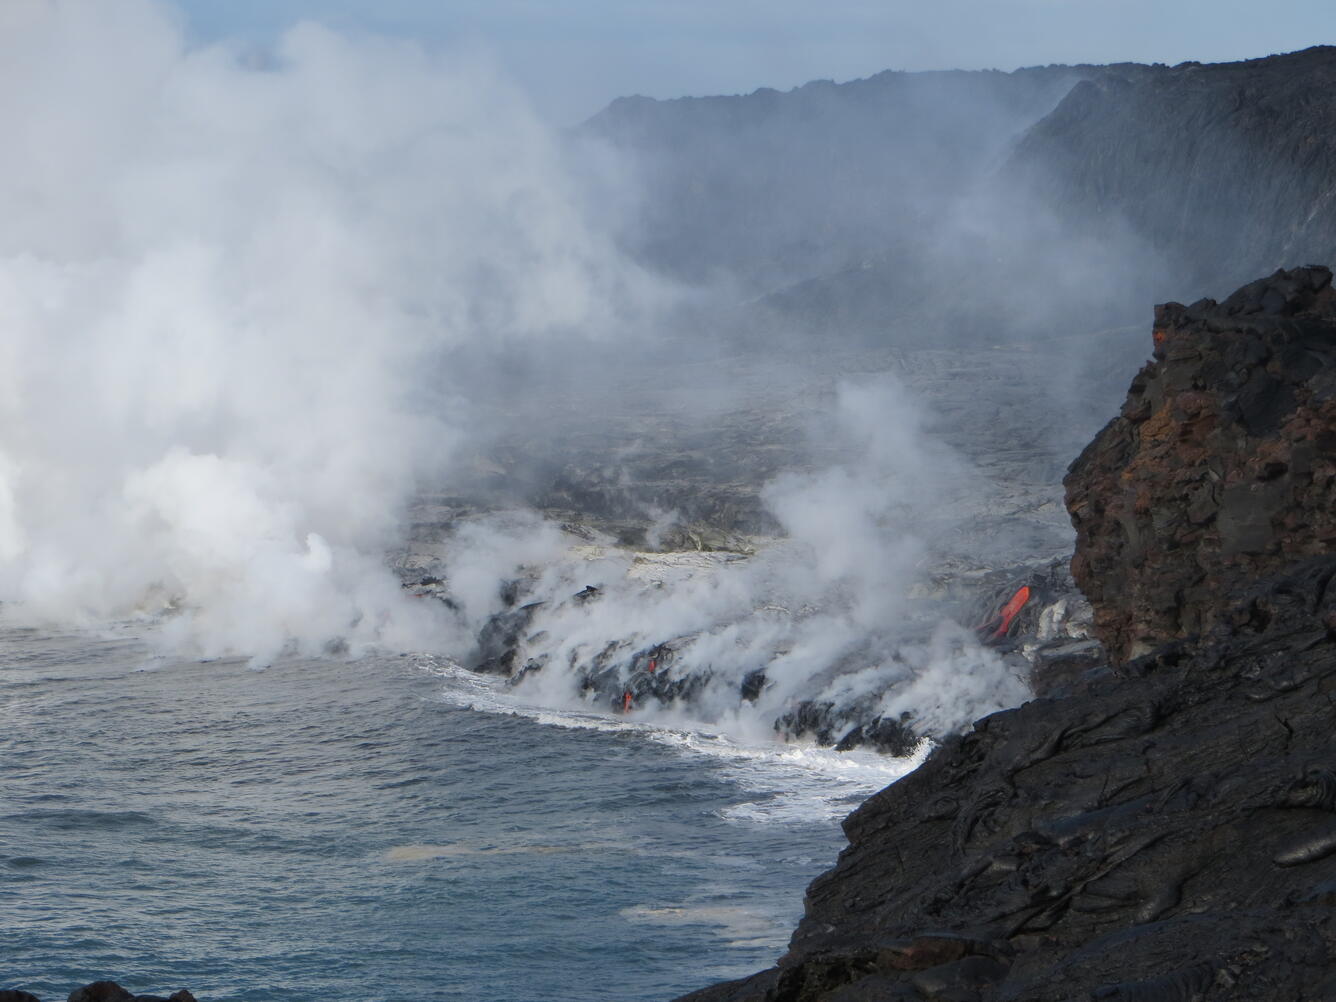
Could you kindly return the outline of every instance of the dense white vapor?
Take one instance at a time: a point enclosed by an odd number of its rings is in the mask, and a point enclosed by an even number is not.
[[[688,709],[746,733],[768,734],[775,717],[799,699],[868,700],[891,717],[910,711],[928,731],[946,731],[1024,694],[1006,666],[965,632],[921,615],[906,598],[933,539],[951,525],[949,498],[974,488],[969,472],[921,428],[923,409],[891,378],[844,385],[820,434],[833,464],[774,477],[763,498],[787,536],[748,559],[716,554],[637,555],[609,546],[580,547],[536,515],[512,514],[456,525],[444,568],[454,608],[405,596],[383,555],[403,539],[403,506],[420,486],[450,484],[453,457],[477,447],[476,425],[497,422],[524,385],[512,362],[562,366],[580,409],[586,391],[580,343],[617,345],[610,358],[686,298],[621,255],[612,238],[634,192],[608,188],[613,154],[583,150],[580,169],[513,88],[479,60],[302,24],[263,53],[232,46],[188,47],[168,9],[148,0],[20,0],[0,14],[0,129],[13,143],[0,171],[0,507],[0,596],[10,620],[93,623],[142,614],[173,650],[270,658],[285,649],[315,652],[378,644],[462,653],[501,605],[502,583],[522,578],[522,601],[541,601],[523,652],[549,661],[521,687],[547,704],[578,700],[576,668],[597,662],[625,672],[636,652],[668,641],[710,681]],[[764,667],[768,686],[755,703],[739,707],[739,682]],[[592,213],[584,171],[601,171],[603,203]],[[571,598],[589,583],[602,587],[596,602]]]
[[[520,637],[520,663],[530,659],[544,666],[521,682],[519,691],[547,705],[607,697],[605,692],[581,696],[582,675],[602,666],[629,680],[637,657],[664,643],[675,649],[675,671],[709,679],[689,707],[646,707],[652,717],[709,719],[746,738],[765,737],[777,716],[802,699],[829,700],[840,706],[870,698],[881,715],[914,717],[922,733],[943,734],[1026,697],[1028,690],[1012,669],[968,631],[941,619],[938,607],[913,608],[910,591],[921,579],[930,540],[952,526],[951,497],[979,489],[973,473],[921,427],[922,408],[893,377],[843,385],[822,435],[846,458],[840,464],[812,472],[783,474],[766,488],[766,500],[786,534],[750,558],[718,553],[634,554],[612,547],[565,544],[551,530],[540,542],[523,520],[493,518],[461,528],[444,571],[459,592],[470,634],[503,608],[501,581],[521,579],[520,602],[541,602]],[[750,672],[764,668],[768,686],[753,704],[740,704],[739,685]],[[600,588],[597,598],[582,600],[571,597],[588,584]]]
[[[96,619],[174,608],[176,639],[203,652],[271,653],[288,641],[312,650],[339,640],[406,642],[430,627],[424,612],[405,604],[378,560],[397,529],[402,502],[421,478],[442,475],[459,437],[445,421],[410,405],[451,347],[490,340],[513,344],[576,330],[589,337],[613,331],[631,304],[650,302],[658,293],[587,223],[556,143],[506,81],[466,55],[433,57],[408,43],[344,37],[315,25],[298,25],[263,55],[224,45],[191,50],[168,8],[145,0],[9,0],[0,16],[0,130],[7,142],[0,168],[0,505],[0,595],[18,616]]]

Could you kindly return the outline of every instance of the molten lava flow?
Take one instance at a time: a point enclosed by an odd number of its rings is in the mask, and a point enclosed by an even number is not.
[[[975,628],[975,632],[985,644],[992,645],[1005,638],[1016,616],[1031,598],[1031,587],[1023,584],[999,610]]]
[[[1002,608],[999,613],[1000,622],[997,628],[992,634],[990,639],[997,640],[1005,636],[1012,622],[1016,616],[1029,600],[1031,593],[1030,586],[1026,585],[1019,588],[1008,602]]]

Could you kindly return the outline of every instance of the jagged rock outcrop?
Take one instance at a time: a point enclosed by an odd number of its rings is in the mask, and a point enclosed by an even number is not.
[[[1162,307],[1157,316],[1157,359],[1134,383],[1127,407],[1073,468],[1073,516],[1081,528],[1077,556],[1084,582],[1108,563],[1132,576],[1090,596],[1114,644],[1174,638],[1146,654],[1087,676],[1077,691],[984,718],[969,733],[944,742],[916,772],[871,798],[844,822],[850,847],[808,890],[805,916],[775,969],[686,996],[693,1002],[868,1002],[886,1000],[1072,1002],[1079,999],[1165,1000],[1173,1002],[1336,998],[1336,735],[1336,561],[1317,482],[1330,451],[1314,444],[1336,427],[1323,390],[1332,334],[1330,272],[1308,267],[1251,284],[1222,304]],[[1103,544],[1123,531],[1116,513],[1096,522],[1092,507],[1113,502],[1098,493],[1138,491],[1126,512],[1143,523],[1155,564]],[[1135,575],[1197,582],[1203,566],[1215,584],[1188,590],[1172,625],[1145,619],[1146,588]],[[1220,450],[1219,491],[1201,499],[1167,456],[1185,447],[1184,469],[1210,468]],[[1227,489],[1266,494],[1279,479],[1284,485],[1256,518],[1228,514]],[[1165,431],[1148,437],[1146,425],[1158,413]],[[1116,454],[1128,460],[1120,466],[1096,461]],[[1210,507],[1215,521],[1191,520]]]
[[[1135,379],[1122,413],[1103,430],[1074,463],[1066,479],[1068,505],[1078,536],[1072,574],[1095,607],[1095,629],[1113,656],[1124,659],[1210,628],[1219,612],[1219,597],[1307,556],[1336,550],[1336,297],[1327,268],[1315,267],[1282,272],[1248,285],[1220,304],[1206,299],[1187,307],[1171,303],[1156,309],[1154,358]]]
[[[1336,899],[1336,774],[1332,774],[1331,698],[1336,695],[1336,645],[1324,621],[1336,617],[1336,558],[1320,558],[1243,598],[1212,640],[1193,654],[1173,646],[1098,680],[1083,696],[1039,701],[985,719],[969,734],[946,743],[916,772],[872,798],[844,823],[850,843],[836,867],[809,887],[804,918],[777,969],[688,996],[694,1002],[844,1002],[930,999],[1060,1001],[1075,999],[1247,1000],[1336,997],[1336,929],[1330,907]]]

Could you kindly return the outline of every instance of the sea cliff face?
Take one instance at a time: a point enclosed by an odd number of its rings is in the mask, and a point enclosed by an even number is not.
[[[1073,575],[1096,609],[1096,628],[1110,653],[1123,660],[1212,627],[1221,613],[1218,597],[1285,567],[1298,558],[1336,551],[1336,297],[1327,268],[1313,267],[1279,273],[1244,287],[1221,304],[1206,299],[1187,307],[1171,303],[1156,310],[1153,360],[1136,376],[1122,411],[1081,454],[1067,475],[1067,505],[1078,533]]]
[[[851,1002],[859,1000],[1226,1000],[1335,997],[1336,787],[1332,710],[1336,687],[1336,557],[1330,551],[1326,436],[1333,426],[1323,388],[1336,370],[1336,323],[1328,270],[1306,267],[1251,284],[1221,304],[1169,305],[1157,310],[1155,360],[1136,378],[1124,410],[1073,465],[1066,485],[1079,536],[1075,565],[1118,660],[1089,674],[1065,697],[1040,699],[978,721],[971,732],[944,742],[918,771],[873,797],[844,822],[849,844],[835,868],[813,882],[788,952],[773,970],[686,996],[695,1002]],[[1144,545],[1128,545],[1130,525]]]

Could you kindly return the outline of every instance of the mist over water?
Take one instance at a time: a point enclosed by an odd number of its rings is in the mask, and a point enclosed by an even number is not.
[[[143,0],[55,3],[25,0],[7,7],[0,59],[0,126],[14,142],[0,173],[0,307],[5,315],[3,421],[0,425],[0,594],[9,623],[91,623],[139,617],[165,649],[202,657],[241,653],[264,665],[280,652],[337,653],[380,647],[466,653],[510,578],[534,570],[549,658],[571,664],[680,638],[710,674],[704,719],[744,714],[750,732],[806,688],[856,685],[833,677],[857,660],[869,686],[920,672],[899,650],[907,642],[935,665],[966,659],[978,691],[924,714],[936,731],[1014,701],[1024,690],[964,632],[921,622],[904,629],[904,598],[928,555],[927,540],[951,527],[938,513],[944,495],[969,490],[968,465],[922,431],[922,410],[890,376],[841,386],[816,431],[839,456],[771,474],[760,501],[787,540],[734,567],[673,567],[610,548],[594,567],[570,563],[560,531],[536,517],[515,514],[460,526],[444,560],[458,613],[407,596],[383,558],[405,535],[404,505],[420,488],[448,484],[504,429],[563,420],[524,400],[616,398],[622,372],[653,364],[673,343],[699,347],[709,336],[681,327],[711,294],[650,272],[623,249],[639,202],[632,164],[595,137],[557,137],[535,118],[522,95],[471,51],[428,52],[412,44],[297,25],[267,51],[227,44],[189,48],[169,8]],[[682,415],[717,412],[728,386],[685,386],[674,406]],[[758,705],[738,711],[738,681],[764,666],[770,683]],[[571,674],[552,672],[530,684],[558,703],[572,700]],[[568,601],[594,573],[606,595],[596,606]],[[679,514],[667,508],[646,513],[669,527]]]
[[[403,502],[419,482],[446,477],[462,432],[448,406],[418,407],[453,346],[609,336],[660,293],[587,219],[560,150],[514,89],[470,54],[429,55],[414,45],[298,25],[264,54],[223,45],[188,50],[169,10],[153,3],[20,0],[6,6],[0,44],[0,121],[9,151],[0,170],[0,309],[5,314],[3,424],[0,428],[0,592],[23,618],[92,620],[173,609],[172,640],[206,655],[238,650],[266,657],[288,640],[313,651],[335,640],[426,645],[434,628],[379,567],[382,552],[398,536]]]
[[[670,723],[707,722],[753,740],[772,736],[774,718],[803,697],[848,704],[864,696],[876,703],[871,715],[913,717],[925,733],[943,734],[1024,698],[1028,691],[1017,670],[981,644],[973,632],[943,618],[940,607],[910,602],[910,591],[939,556],[925,540],[946,537],[963,519],[947,502],[979,490],[978,476],[964,460],[921,428],[921,410],[898,380],[885,376],[843,386],[821,431],[826,444],[846,457],[845,463],[778,476],[762,494],[784,534],[748,556],[728,552],[637,552],[564,534],[554,526],[511,514],[483,518],[462,524],[444,546],[443,572],[458,604],[463,636],[476,636],[507,606],[497,581],[511,581],[512,606],[529,604],[516,661],[537,668],[518,683],[519,697],[555,706],[588,703]],[[626,680],[651,657],[693,672],[688,706],[623,705],[618,684],[614,704],[583,691],[589,665]],[[745,701],[739,699],[747,677],[763,670],[764,687]]]

